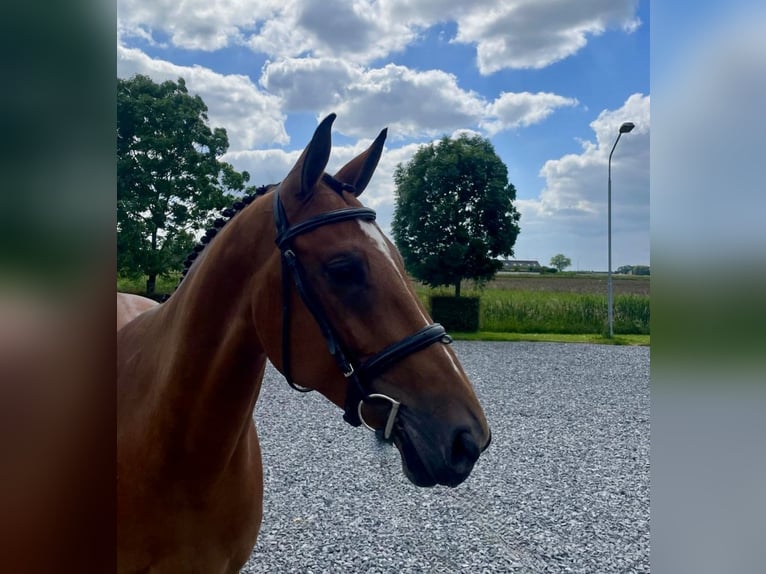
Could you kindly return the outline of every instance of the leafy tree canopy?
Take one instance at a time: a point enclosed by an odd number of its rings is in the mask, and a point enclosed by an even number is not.
[[[552,257],[550,261],[550,265],[558,270],[559,272],[570,266],[571,266],[571,259],[567,257],[563,254],[557,254]]]
[[[460,295],[460,283],[463,278],[482,282],[491,279],[502,266],[496,257],[513,255],[512,249],[519,232],[519,214],[513,204],[516,197],[515,187],[508,182],[507,169],[495,152],[490,140],[477,136],[462,135],[456,139],[442,138],[438,143],[421,146],[409,163],[398,165],[395,171],[396,204],[392,228],[395,241],[403,257],[408,271],[417,279],[431,286],[454,285],[456,297]]]
[[[181,269],[185,255],[193,246],[195,232],[207,226],[214,211],[232,203],[230,191],[243,191],[250,174],[235,171],[231,165],[218,159],[227,151],[229,144],[225,129],[208,127],[207,107],[200,97],[190,95],[182,78],[157,84],[145,76],[137,75],[127,80],[117,79],[117,222],[118,272],[130,276],[148,275],[147,293],[153,293],[157,275]]]

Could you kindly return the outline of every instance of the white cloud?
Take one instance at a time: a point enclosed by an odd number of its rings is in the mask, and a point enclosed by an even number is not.
[[[516,253],[519,258],[536,258],[546,263],[554,253],[563,252],[574,261],[581,259],[581,268],[606,270],[607,193],[608,157],[617,137],[619,126],[626,121],[633,121],[636,126],[632,132],[621,137],[612,159],[612,193],[613,261],[616,265],[649,263],[649,133],[650,129],[649,96],[634,93],[618,110],[605,110],[590,124],[597,141],[582,141],[582,152],[547,161],[539,174],[545,178],[545,187],[538,198],[519,200],[517,206],[522,215],[521,224],[522,232],[517,243]],[[603,252],[603,258],[588,258],[587,254]]]
[[[393,138],[435,136],[460,128],[474,126],[484,114],[486,103],[477,93],[459,88],[455,75],[438,70],[418,72],[399,65],[389,64],[382,68],[366,71],[358,83],[348,87],[343,101],[335,106],[339,116],[338,129],[352,135],[362,136],[381,124],[389,125]]]
[[[291,0],[286,0],[278,12],[271,17],[257,23],[254,33],[244,33],[242,42],[254,52],[265,54],[271,57],[286,58],[309,54],[315,43],[311,35],[299,30],[297,21],[298,17],[298,2]]]
[[[117,75],[122,78],[128,78],[136,74],[148,75],[156,82],[184,78],[190,93],[200,95],[208,107],[209,126],[226,128],[231,149],[241,149],[261,145],[287,144],[289,139],[284,126],[285,117],[281,110],[281,101],[275,96],[262,91],[245,75],[224,75],[200,66],[179,66],[163,60],[153,59],[139,50],[118,46]]]
[[[273,17],[260,23],[260,27],[252,34],[244,34],[246,44],[254,51],[281,58],[287,58],[308,55],[325,58],[341,58],[348,62],[366,63],[404,49],[417,35],[420,27],[390,14],[385,3],[369,0],[287,0]]]
[[[360,67],[339,59],[327,58],[306,58],[296,59],[290,58],[268,63],[264,67],[259,83],[271,93],[281,97],[285,108],[288,112],[299,111],[314,111],[318,109],[327,109],[344,98],[350,85],[360,81],[364,75],[364,70]]]
[[[279,149],[266,149],[264,150],[234,150],[224,155],[223,160],[232,164],[237,171],[247,170],[251,176],[249,184],[257,186],[281,182],[298,159],[302,150],[287,151]]]
[[[296,23],[297,27],[306,31],[314,40],[312,50],[317,56],[334,56],[361,62],[367,62],[403,49],[416,35],[416,27],[395,17],[387,17],[383,3],[366,0],[299,0],[300,7]]]
[[[514,93],[503,92],[488,108],[489,118],[482,122],[482,126],[492,135],[505,129],[529,126],[541,122],[560,107],[578,105],[578,100],[571,98],[567,98],[556,94],[539,92],[534,94],[528,92]]]
[[[260,0],[256,2],[245,0],[185,0],[181,2],[174,0],[120,0],[117,4],[118,26],[121,36],[157,37],[159,33],[169,36],[169,42],[184,49],[213,50],[222,48],[238,40],[260,21],[275,17],[283,3],[278,0]]]
[[[335,127],[339,132],[358,137],[367,137],[371,131],[389,125],[392,139],[434,137],[460,129],[482,128],[490,135],[509,129],[524,127],[541,122],[559,107],[577,105],[577,100],[550,93],[504,93],[491,104],[477,93],[460,88],[456,76],[439,70],[418,71],[392,64],[376,69],[369,69],[337,59],[304,58],[300,59],[285,59],[265,65],[260,81],[262,86],[283,99],[287,112],[319,110],[318,117],[335,111],[340,115]]]
[[[543,1],[538,0],[510,0],[501,4],[497,3],[489,10],[478,7],[458,19],[457,42],[476,44],[478,67],[482,74],[488,74],[506,68],[542,68],[574,54],[586,45],[588,35],[600,35],[610,26],[619,27],[628,32],[635,30],[640,23],[633,16],[637,6],[637,0],[584,0],[576,2]]]
[[[458,31],[454,41],[476,46],[478,68],[484,75],[506,68],[541,68],[572,55],[586,45],[589,36],[601,34],[610,27],[629,33],[641,24],[634,16],[638,0],[585,0],[565,3],[552,0],[508,0],[502,3],[492,0],[457,1],[409,0],[270,0],[253,3],[245,0],[187,0],[181,3],[164,0],[121,0],[118,4],[118,25],[121,35],[160,38],[167,36],[173,45],[187,49],[216,50],[232,44],[246,44],[253,50],[274,58],[286,58],[306,56],[336,58],[355,63],[367,64],[401,50],[414,42],[422,32],[439,23],[455,22]]]

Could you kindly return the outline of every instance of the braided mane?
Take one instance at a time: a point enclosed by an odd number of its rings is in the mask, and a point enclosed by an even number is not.
[[[185,260],[181,278],[176,286],[176,290],[187,274],[193,263],[206,246],[218,232],[247,206],[258,197],[264,195],[275,184],[269,184],[255,188],[255,193],[244,196],[236,201],[229,207],[224,208],[220,213],[222,217],[219,217],[214,220],[212,226],[206,230],[204,235],[189,254]],[[171,295],[166,295],[164,299],[165,300]]]

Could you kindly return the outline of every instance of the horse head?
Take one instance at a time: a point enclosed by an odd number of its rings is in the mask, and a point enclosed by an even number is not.
[[[444,330],[432,321],[414,291],[397,250],[375,223],[373,210],[363,207],[358,198],[371,180],[382,152],[387,130],[382,131],[367,150],[355,157],[332,176],[325,173],[331,150],[332,113],[319,124],[311,140],[285,179],[272,190],[277,248],[262,272],[267,277],[252,295],[256,325],[263,325],[259,337],[270,359],[294,387],[316,390],[345,410],[344,418],[353,425],[364,424],[395,444],[401,454],[404,473],[417,486],[441,484],[455,486],[465,480],[490,440],[490,431],[481,406]]]

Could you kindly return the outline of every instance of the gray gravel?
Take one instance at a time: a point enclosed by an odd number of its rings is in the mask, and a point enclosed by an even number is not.
[[[648,348],[569,344],[458,342],[453,344],[478,393],[493,431],[493,441],[466,482],[456,488],[418,489],[404,477],[396,448],[379,445],[372,433],[344,424],[339,410],[315,394],[301,395],[289,389],[283,379],[269,365],[256,412],[264,459],[265,481],[264,519],[256,548],[242,573],[492,573],[497,572],[576,573],[649,572],[649,453],[650,439],[649,352]]]

